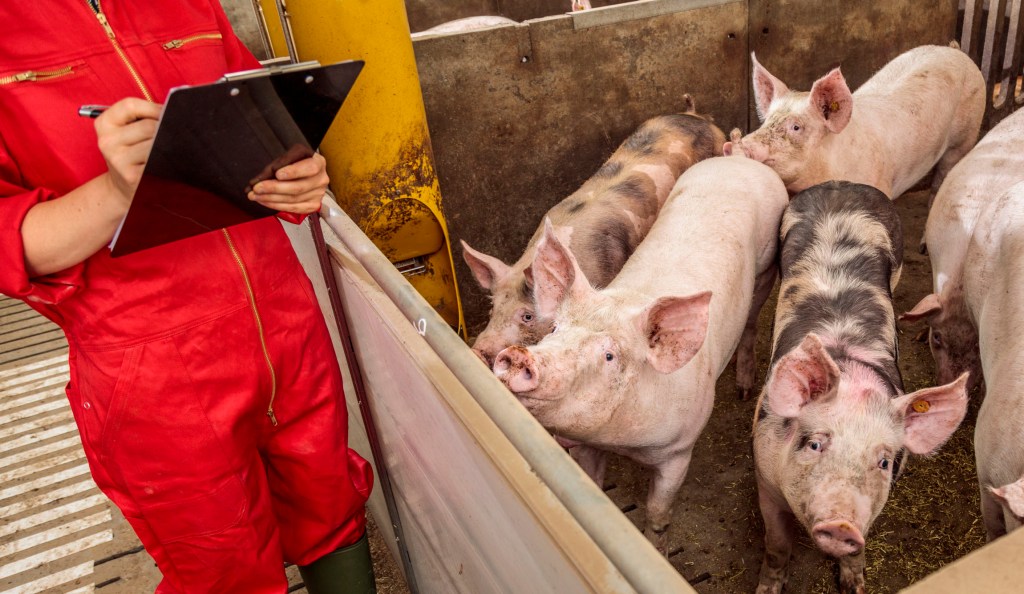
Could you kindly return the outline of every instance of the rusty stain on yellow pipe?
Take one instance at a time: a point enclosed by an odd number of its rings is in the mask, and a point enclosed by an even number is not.
[[[441,207],[441,200],[416,64],[403,0],[350,0],[327,2],[320,0],[288,0],[286,7],[299,60],[317,60],[324,65],[350,59],[365,60],[365,66],[337,119],[319,148],[327,160],[332,189],[340,205],[393,263],[419,257],[424,271],[405,277],[457,332],[465,338],[465,324],[456,285],[449,237]],[[275,0],[260,0],[276,56],[288,55]]]

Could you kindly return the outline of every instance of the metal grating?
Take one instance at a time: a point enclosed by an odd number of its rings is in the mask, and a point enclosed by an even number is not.
[[[1024,6],[1023,0],[965,0],[963,11],[963,26],[960,41],[961,48],[979,64],[986,81],[989,100],[986,105],[984,129],[989,129],[1024,104],[1024,94],[1021,83],[1024,76]]]

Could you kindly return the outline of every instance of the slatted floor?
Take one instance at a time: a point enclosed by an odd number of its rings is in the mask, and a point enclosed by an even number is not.
[[[93,483],[64,390],[68,380],[67,343],[60,329],[19,301],[0,296],[0,594],[65,593],[135,594],[153,591],[162,576],[119,512]],[[304,592],[296,567],[288,567],[289,592]]]

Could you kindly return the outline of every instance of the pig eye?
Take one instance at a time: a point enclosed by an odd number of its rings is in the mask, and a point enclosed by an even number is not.
[[[791,129],[791,130],[795,132],[799,132],[801,129],[800,125],[798,124],[792,124]]]
[[[524,323],[528,323],[532,322],[534,317],[532,313],[528,312],[524,312],[521,317],[521,318]]]
[[[888,458],[883,457],[880,461],[878,465],[879,468],[884,471],[888,471],[888,470],[890,466],[890,462]]]
[[[614,360],[614,354],[610,352],[605,352],[604,356],[606,361],[610,362]]]
[[[943,346],[942,341],[941,334],[936,332],[932,332],[931,338],[931,342],[934,347],[940,348]]]
[[[821,442],[816,440],[813,440],[808,442],[807,447],[813,451],[820,451],[821,449]]]

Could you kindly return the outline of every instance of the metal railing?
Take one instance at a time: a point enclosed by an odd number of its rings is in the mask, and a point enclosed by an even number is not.
[[[989,129],[1024,104],[1024,92],[1021,85],[1024,59],[1024,0],[967,0],[964,4],[963,25],[960,42],[961,47],[980,67],[985,78],[988,92],[984,128]]]

